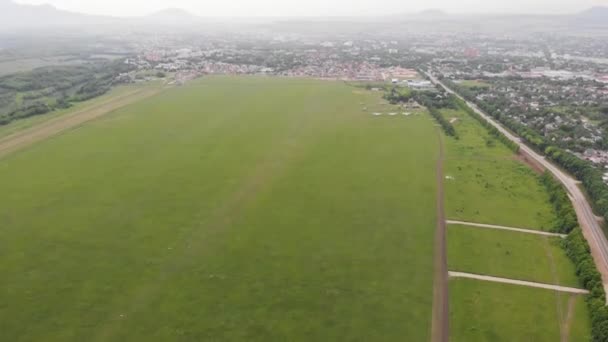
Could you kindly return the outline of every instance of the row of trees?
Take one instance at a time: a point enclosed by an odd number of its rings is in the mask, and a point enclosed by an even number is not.
[[[578,226],[576,213],[568,196],[565,190],[561,184],[553,178],[553,177],[549,172],[545,172],[540,178],[542,183],[547,190],[550,196],[550,200],[553,205],[558,217],[558,218],[555,222],[554,230],[560,233],[568,234]]]
[[[590,312],[592,327],[592,340],[596,342],[604,342],[608,341],[608,308],[606,305],[606,297],[600,273],[597,271],[591,255],[589,246],[584,238],[580,229],[575,229],[562,242],[562,246],[565,250],[567,255],[574,263],[576,267],[576,273],[581,283],[591,293],[585,298]]]
[[[459,137],[453,125],[445,119],[445,118],[436,107],[428,107],[429,112],[435,119],[440,125],[444,131],[446,135],[451,136],[457,139],[459,138]]]

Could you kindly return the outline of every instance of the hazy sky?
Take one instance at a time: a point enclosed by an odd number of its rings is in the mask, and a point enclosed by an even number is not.
[[[206,16],[298,16],[321,15],[375,15],[419,11],[427,9],[440,9],[455,13],[469,12],[536,13],[569,13],[581,10],[596,5],[608,5],[608,0],[422,0],[286,0],[16,0],[17,2],[35,4],[49,3],[59,8],[86,13],[125,16],[148,14],[157,10],[170,7],[185,9],[196,14]]]

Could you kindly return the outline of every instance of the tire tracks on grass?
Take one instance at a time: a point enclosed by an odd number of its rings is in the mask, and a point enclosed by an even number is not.
[[[433,297],[432,319],[431,330],[431,342],[447,342],[449,339],[449,309],[448,286],[447,250],[446,233],[446,220],[444,206],[444,190],[443,186],[444,178],[443,166],[444,160],[444,152],[443,139],[440,131],[438,132],[439,146],[439,155],[437,161],[436,171],[437,175],[437,223],[435,235],[434,272]]]

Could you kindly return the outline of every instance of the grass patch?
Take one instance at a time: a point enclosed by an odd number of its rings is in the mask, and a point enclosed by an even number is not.
[[[554,212],[549,200],[549,196],[535,173],[526,165],[517,160],[511,151],[488,133],[479,123],[462,111],[444,110],[443,115],[447,118],[458,118],[454,125],[459,134],[460,140],[447,140],[446,181],[446,213],[450,219],[528,228],[532,229],[549,230],[554,226]]]
[[[548,290],[512,285],[486,282],[470,279],[451,279],[450,284],[450,313],[451,335],[450,340],[455,342],[498,341],[560,341],[560,322],[565,321],[568,309],[568,299],[571,295]],[[584,311],[584,297],[576,295],[574,313],[570,328],[569,341],[590,341],[589,321]]]
[[[580,287],[573,264],[567,257],[559,244],[560,238],[548,237],[522,233],[456,225],[449,225],[448,230],[448,262],[450,270],[522,280],[576,287]]]
[[[436,184],[434,171],[438,148],[436,127],[428,116],[375,117],[361,110],[361,103],[380,102],[381,92],[353,93],[353,88],[338,82],[254,77],[208,77],[131,105],[82,127],[6,157],[0,163],[0,185],[2,189],[0,269],[3,290],[0,294],[0,326],[5,340],[84,341],[126,340],[130,341],[221,340],[269,341],[398,340],[406,336],[415,342],[429,339],[432,297],[432,266]]]

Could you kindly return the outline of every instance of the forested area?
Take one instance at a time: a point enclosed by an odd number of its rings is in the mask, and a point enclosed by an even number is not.
[[[56,109],[69,107],[71,103],[83,101],[99,96],[107,92],[116,82],[116,78],[119,74],[130,71],[132,67],[120,61],[113,61],[104,63],[67,66],[59,66],[38,68],[31,71],[8,75],[0,77],[0,126],[21,118],[44,114]]]

